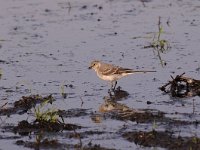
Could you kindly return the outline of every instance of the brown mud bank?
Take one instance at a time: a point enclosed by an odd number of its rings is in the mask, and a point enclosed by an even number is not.
[[[173,135],[173,133],[166,131],[165,132],[157,131],[146,132],[142,131],[138,131],[134,132],[128,132],[123,134],[122,136],[129,141],[132,142],[136,143],[138,145],[146,147],[160,147],[172,150],[178,150],[176,149],[185,150],[190,150],[188,149],[196,150],[200,149],[200,138],[196,137],[178,137]]]

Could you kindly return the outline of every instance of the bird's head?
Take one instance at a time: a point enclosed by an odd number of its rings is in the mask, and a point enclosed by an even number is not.
[[[100,65],[100,61],[95,60],[91,62],[89,68],[87,69],[92,69],[96,70]]]

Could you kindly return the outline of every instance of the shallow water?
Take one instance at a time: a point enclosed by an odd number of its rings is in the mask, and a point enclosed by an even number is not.
[[[199,0],[195,0],[191,1],[187,0],[178,1],[168,0],[164,1],[154,0],[142,3],[140,0],[125,0],[121,1],[117,0],[105,0],[101,1],[87,0],[82,1],[76,0],[62,1],[54,0],[46,0],[42,1],[38,0],[31,1],[19,0],[9,0],[1,2],[0,8],[0,46],[1,44],[0,67],[3,73],[0,83],[0,106],[7,102],[9,107],[14,102],[24,95],[36,94],[45,95],[52,94],[57,100],[53,103],[53,107],[64,110],[84,108],[82,109],[89,109],[89,115],[78,117],[65,118],[67,122],[78,124],[87,128],[77,132],[92,131],[106,131],[101,135],[93,136],[82,139],[84,144],[89,143],[92,138],[92,143],[99,144],[108,148],[125,149],[135,149],[139,147],[131,143],[119,136],[118,132],[126,125],[128,130],[152,130],[152,124],[138,124],[130,121],[126,122],[112,119],[105,119],[100,123],[93,122],[90,117],[90,113],[94,113],[99,111],[99,107],[104,103],[104,97],[108,95],[109,84],[97,78],[96,74],[92,71],[87,69],[91,61],[96,59],[122,66],[130,68],[156,70],[156,73],[138,74],[121,79],[118,83],[124,91],[128,92],[129,96],[123,99],[119,102],[124,104],[131,108],[138,109],[153,109],[163,111],[171,118],[190,121],[200,120],[200,106],[199,97],[195,97],[184,99],[176,99],[162,93],[158,88],[169,81],[171,75],[181,74],[186,71],[186,75],[199,80],[200,54],[199,50],[200,44],[199,28],[200,24],[200,5]],[[160,55],[166,64],[163,68],[159,59],[152,49],[144,49],[152,40],[154,33],[158,31],[157,25],[159,16],[161,16],[161,20],[165,33],[160,37],[170,42],[171,49]],[[171,128],[164,125],[158,125],[157,130],[164,130],[168,127],[177,134],[185,136],[191,136],[195,135],[200,137],[199,126],[188,125],[187,127],[181,126]],[[23,148],[14,144],[15,139],[3,139],[0,140],[1,149],[21,149]],[[23,115],[13,115],[2,124],[16,124],[21,120],[28,117],[26,113]],[[77,140],[69,139],[65,139],[64,136],[55,136],[62,142],[68,142],[77,143]],[[68,85],[64,89],[67,94],[67,98],[63,99],[61,95],[61,86]],[[2,130],[0,134],[3,137],[14,137],[13,133],[7,133]],[[24,139],[28,140],[28,137],[19,137],[19,139]],[[148,106],[147,101],[153,102]],[[169,26],[165,23],[169,20]],[[5,115],[0,117],[4,119]]]

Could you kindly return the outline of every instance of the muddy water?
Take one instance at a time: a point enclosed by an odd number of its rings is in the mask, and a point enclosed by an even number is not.
[[[52,94],[56,100],[53,104],[54,108],[65,110],[73,109],[77,110],[82,109],[86,110],[86,114],[67,118],[64,121],[87,127],[76,132],[95,131],[103,131],[103,133],[89,136],[82,139],[83,145],[87,145],[92,140],[92,144],[99,144],[104,147],[108,148],[125,149],[134,149],[138,147],[133,142],[129,142],[120,136],[121,133],[132,130],[144,131],[153,129],[153,123],[141,124],[137,124],[131,121],[122,121],[104,117],[100,123],[93,122],[91,118],[92,114],[103,114],[99,111],[99,107],[105,102],[105,98],[108,94],[109,84],[98,79],[93,71],[87,69],[91,61],[96,59],[130,68],[156,70],[156,73],[142,74],[137,74],[120,80],[118,83],[129,95],[121,99],[120,103],[124,104],[133,109],[150,109],[165,112],[167,117],[179,120],[190,121],[200,120],[200,106],[199,97],[195,97],[184,99],[176,99],[162,93],[158,88],[168,81],[171,75],[181,74],[186,71],[186,75],[200,80],[199,74],[200,62],[199,63],[200,54],[199,50],[200,44],[199,28],[200,24],[200,5],[199,0],[188,0],[176,1],[170,0],[162,1],[156,0],[148,1],[143,3],[138,0],[105,0],[101,1],[87,0],[82,1],[76,0],[71,0],[67,1],[61,0],[36,0],[32,1],[18,0],[3,0],[0,6],[0,43],[1,47],[0,64],[2,75],[0,82],[0,102],[1,106],[8,102],[6,107],[10,107],[17,100],[21,97],[26,95],[35,94],[45,95]],[[152,40],[155,33],[158,32],[158,19],[160,15],[164,33],[160,36],[170,43],[171,49],[161,53],[162,60],[167,64],[162,66],[156,52],[152,49],[144,49]],[[34,134],[29,137],[22,137],[9,132],[5,132],[2,128],[0,135],[0,149],[28,149],[15,144],[16,139],[26,140],[34,141]],[[199,126],[190,125],[182,126],[167,126],[167,124],[158,124],[156,130],[169,130],[173,131],[175,135],[200,137]],[[1,116],[1,126],[11,125],[17,125],[18,122],[26,118],[31,122],[32,116],[29,114],[13,115],[8,118]],[[65,138],[64,133],[60,135],[47,135],[52,138],[56,138],[62,143],[78,143],[78,139],[71,139]],[[68,98],[63,99],[61,94],[63,85]],[[150,105],[146,104],[148,100],[152,103]]]

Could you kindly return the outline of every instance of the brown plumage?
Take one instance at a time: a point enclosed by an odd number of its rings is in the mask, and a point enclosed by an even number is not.
[[[114,88],[112,89],[115,89],[117,82],[117,80],[121,78],[130,74],[133,74],[138,72],[142,73],[151,72],[155,72],[157,71],[141,70],[135,70],[127,68],[125,68],[117,66],[110,64],[105,63],[100,61],[94,60],[96,61],[92,61],[90,65],[89,69],[94,69],[98,76],[100,78],[104,80],[110,81],[112,85],[111,88],[113,87],[113,82],[115,82]]]

